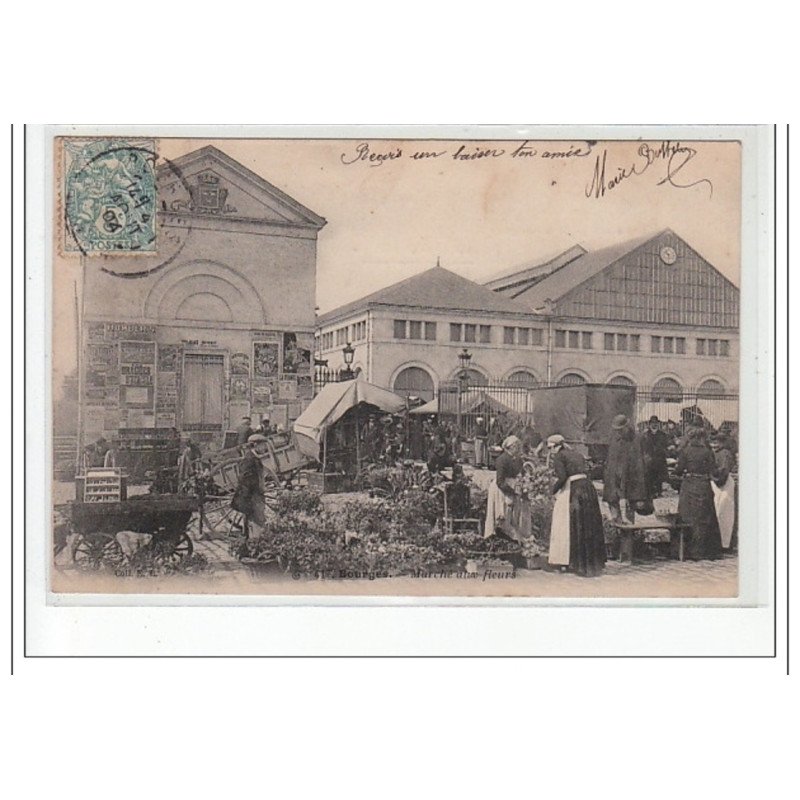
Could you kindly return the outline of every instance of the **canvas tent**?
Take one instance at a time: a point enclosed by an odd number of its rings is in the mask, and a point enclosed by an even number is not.
[[[615,385],[584,384],[577,386],[560,386],[535,389],[534,422],[539,433],[544,437],[557,433],[563,435],[567,441],[589,445],[606,445],[610,441],[612,419],[622,413],[630,419],[634,418],[636,391],[634,387]]]
[[[300,451],[308,457],[318,460],[321,445],[324,441],[327,430],[351,409],[363,405],[387,413],[398,413],[406,410],[406,399],[392,392],[359,379],[327,384],[316,396],[302,414],[294,423],[293,428]]]

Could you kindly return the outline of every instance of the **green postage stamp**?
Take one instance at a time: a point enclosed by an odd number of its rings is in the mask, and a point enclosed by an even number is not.
[[[85,139],[61,139],[62,147],[61,189],[63,221],[62,249],[64,253],[99,254],[154,253],[157,249],[156,222],[156,152],[154,139],[101,138]]]

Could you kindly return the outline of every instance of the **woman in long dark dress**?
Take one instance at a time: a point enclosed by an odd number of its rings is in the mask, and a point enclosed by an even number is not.
[[[699,428],[690,428],[687,433],[687,443],[680,452],[675,472],[682,477],[678,508],[679,521],[689,526],[687,557],[693,560],[715,558],[719,556],[722,548],[720,532],[710,482],[716,470],[716,461],[712,451],[706,442],[704,431]]]
[[[552,455],[551,464],[556,476],[553,492],[556,497],[551,528],[549,563],[562,566],[569,566],[570,570],[581,576],[592,577],[601,574],[605,564],[606,552],[602,517],[598,498],[594,486],[588,477],[585,458],[566,444],[563,437],[557,434],[548,438],[547,445]]]
[[[488,538],[499,533],[518,541],[523,538],[519,523],[521,498],[517,496],[516,479],[522,473],[521,442],[517,437],[512,435],[503,440],[503,452],[496,460],[496,474],[488,489],[487,504],[487,512],[484,529],[484,537]]]

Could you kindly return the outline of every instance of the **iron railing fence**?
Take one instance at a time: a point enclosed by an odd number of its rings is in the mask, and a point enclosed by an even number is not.
[[[441,382],[437,392],[438,413],[467,436],[473,435],[479,416],[488,425],[493,418],[522,425],[529,424],[536,425],[537,392],[544,388],[551,388],[559,384],[541,384],[530,386],[504,381],[495,381],[480,385],[472,385],[457,381]],[[642,429],[653,415],[665,426],[671,421],[681,434],[686,426],[699,420],[716,429],[724,425],[726,429],[738,429],[739,399],[738,393],[716,393],[694,387],[685,387],[679,390],[657,386],[636,385],[631,387],[635,392],[635,423]]]

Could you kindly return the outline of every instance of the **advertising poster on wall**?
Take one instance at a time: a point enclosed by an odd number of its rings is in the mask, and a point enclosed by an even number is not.
[[[292,400],[297,398],[298,386],[296,378],[292,376],[288,377],[284,376],[283,375],[278,385],[278,398],[281,400]]]
[[[231,400],[243,400],[247,398],[249,394],[249,382],[246,377],[238,376],[234,376],[231,378],[230,389],[230,394]]]
[[[313,336],[286,332],[283,336],[283,373],[310,374]],[[305,336],[306,339],[300,338]]]
[[[158,368],[159,372],[176,372],[177,368],[178,354],[178,345],[170,344],[158,346]]]
[[[273,376],[279,374],[279,346],[277,342],[257,341],[253,345],[254,378],[264,378]]]
[[[230,359],[231,367],[231,373],[235,375],[244,375],[249,376],[250,372],[250,363],[248,353],[238,352],[232,354]]]

